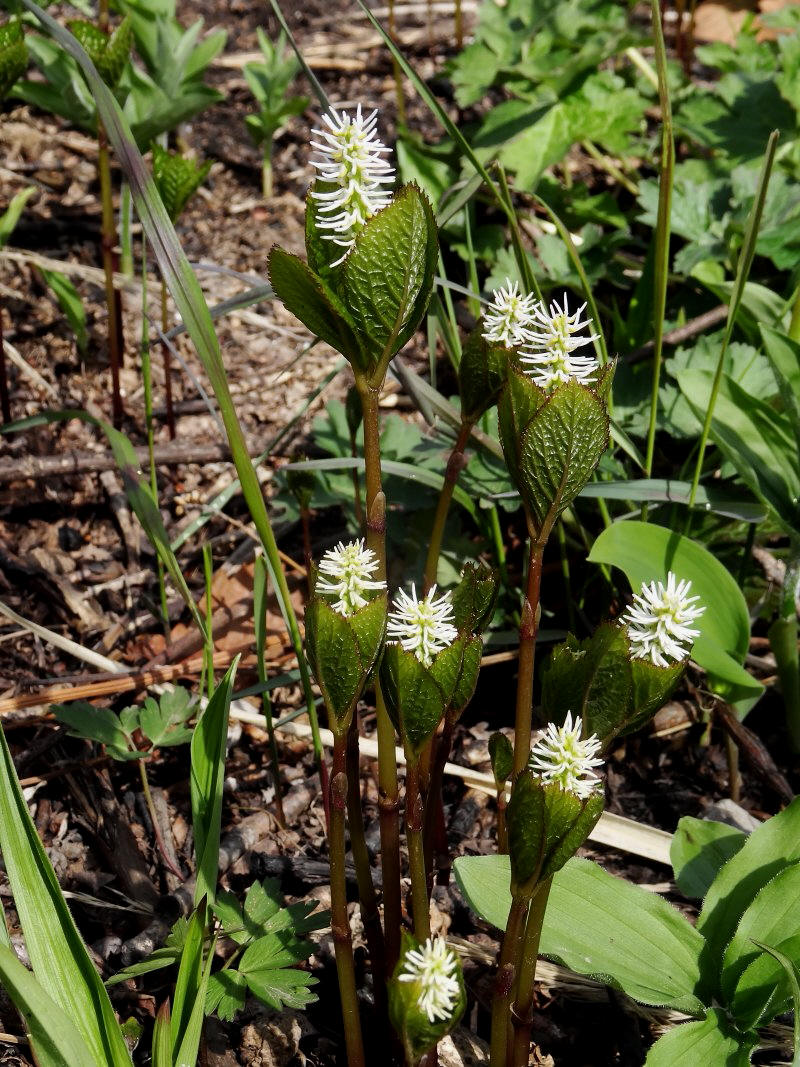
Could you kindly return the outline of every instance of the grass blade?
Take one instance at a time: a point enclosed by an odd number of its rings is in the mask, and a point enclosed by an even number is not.
[[[174,1059],[188,1025],[200,985],[203,966],[203,949],[206,924],[206,905],[204,899],[191,916],[181,953],[173,1000],[170,1025],[170,1043]]]
[[[782,967],[788,978],[791,990],[794,1010],[794,1052],[790,1067],[800,1067],[800,978],[797,968],[791,959],[779,950],[759,941],[753,939],[753,943],[759,948],[774,958]]]
[[[694,506],[717,397],[719,392],[727,349],[752,263],[769,181],[780,131],[774,130],[769,138],[744,239],[737,266],[737,272],[728,312],[724,334],[701,435],[689,502],[689,513],[687,517],[687,532],[691,521],[691,510]]]
[[[4,733],[0,727],[0,848],[34,974],[45,993],[77,1027],[91,1057],[76,1062],[99,1067],[131,1067],[131,1059],[117,1023],[108,995],[90,958],[65,901],[53,869],[41,843],[21,790]]]
[[[170,1026],[170,1005],[167,999],[161,1006],[157,1014],[154,1025],[151,1050],[153,1067],[172,1067],[171,1031]]]
[[[317,760],[321,763],[323,756],[315,704],[308,667],[303,651],[301,635],[259,482],[237,417],[212,319],[200,287],[116,99],[102,80],[85,51],[69,32],[31,0],[20,0],[26,7],[80,66],[92,91],[100,118],[130,186],[139,219],[156,257],[162,274],[213,387],[244,497],[263,547],[298,662]]]
[[[196,726],[191,743],[191,776],[190,785],[197,872],[195,894],[196,904],[207,897],[212,903],[215,897],[218,869],[223,787],[228,721],[234,679],[239,660],[237,656],[213,694]]]

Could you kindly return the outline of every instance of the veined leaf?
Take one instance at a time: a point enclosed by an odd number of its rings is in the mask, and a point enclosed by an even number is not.
[[[597,864],[573,857],[554,876],[543,926],[540,953],[582,974],[589,975],[621,989],[640,1003],[669,1007],[698,1017],[706,1010],[698,994],[703,938],[680,913],[659,896],[606,873]],[[500,929],[505,929],[511,900],[509,856],[458,857],[455,862],[456,881],[469,904],[483,919]]]
[[[681,1024],[670,1030],[652,1046],[645,1062],[645,1067],[677,1067],[681,1065],[707,1065],[717,1067],[746,1067],[750,1064],[752,1051],[758,1042],[758,1037],[754,1034],[741,1035],[730,1026],[722,1012],[712,1007],[702,1021]]]
[[[685,816],[680,819],[670,846],[670,856],[678,889],[689,898],[702,899],[725,863],[743,847],[747,834],[726,824]]]

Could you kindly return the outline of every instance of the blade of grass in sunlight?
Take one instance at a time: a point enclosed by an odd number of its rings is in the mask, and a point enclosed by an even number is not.
[[[307,662],[304,655],[299,627],[259,482],[249,454],[230,391],[219,345],[205,299],[142,157],[134,142],[128,125],[115,98],[100,77],[87,54],[74,37],[31,0],[20,1],[79,64],[91,88],[100,118],[131,188],[138,215],[175,303],[212,384],[246,502],[264,549],[301,672],[305,700],[312,729],[315,755],[319,761],[323,758],[318,722]]]

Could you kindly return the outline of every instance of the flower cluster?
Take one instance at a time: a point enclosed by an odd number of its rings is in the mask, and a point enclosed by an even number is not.
[[[391,194],[384,186],[394,183],[394,169],[383,156],[390,151],[376,135],[377,110],[364,118],[359,104],[355,117],[333,109],[321,119],[324,126],[313,131],[318,139],[311,142],[321,155],[310,162],[318,171],[319,180],[334,187],[326,191],[313,191],[311,195],[317,203],[316,224],[324,237],[346,250],[333,266],[342,262],[366,221],[390,203]]]
[[[406,651],[412,651],[425,666],[430,666],[435,656],[454,641],[458,635],[456,627],[452,624],[453,610],[450,594],[446,592],[437,599],[435,584],[422,600],[418,600],[414,584],[410,596],[401,589],[398,593],[388,616],[387,637],[396,639]]]
[[[668,667],[670,660],[678,662],[687,657],[694,639],[701,632],[689,626],[704,613],[706,607],[696,606],[699,596],[690,596],[691,582],[687,580],[678,581],[675,574],[669,571],[666,586],[661,582],[642,583],[641,594],[633,594],[633,603],[622,616],[622,622],[626,624],[633,658],[649,659],[655,666]]]
[[[582,799],[592,795],[599,782],[593,768],[602,765],[603,760],[597,757],[602,744],[594,734],[588,739],[582,739],[582,720],[579,716],[573,721],[571,712],[567,714],[563,727],[550,723],[531,751],[528,766],[546,782],[556,782],[564,789],[572,792]]]
[[[577,350],[597,340],[597,335],[581,332],[592,328],[592,319],[581,320],[586,304],[573,313],[569,312],[566,295],[562,306],[556,301],[552,301],[548,308],[531,293],[522,296],[517,285],[506,278],[506,286],[494,291],[492,308],[485,315],[483,336],[488,341],[519,349],[521,362],[537,386],[547,388],[572,380],[591,385],[599,364],[594,356],[576,354]]]
[[[364,593],[368,591],[379,591],[386,588],[386,582],[372,578],[380,563],[373,552],[365,548],[363,539],[345,544],[341,542],[323,555],[319,565],[319,575],[315,588],[316,593],[337,598],[331,606],[345,617],[351,616],[369,602]]]
[[[441,937],[430,937],[419,949],[408,951],[405,956],[402,970],[398,977],[400,982],[419,983],[417,1006],[427,1017],[431,1023],[450,1019],[457,1005],[460,993],[458,978],[458,959],[455,952],[447,947],[445,939]]]

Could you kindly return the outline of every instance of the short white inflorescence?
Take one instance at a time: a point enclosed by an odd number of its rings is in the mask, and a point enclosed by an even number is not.
[[[691,580],[679,580],[670,570],[666,583],[653,581],[649,585],[643,582],[640,594],[634,594],[632,604],[622,616],[622,622],[626,624],[633,658],[649,659],[655,666],[666,667],[670,665],[670,660],[679,662],[688,656],[694,639],[700,631],[691,627],[692,623],[704,613],[706,607],[696,606],[699,596],[690,596]]]
[[[417,1005],[431,1023],[447,1020],[451,1017],[458,1002],[460,991],[458,979],[458,960],[455,952],[447,947],[445,939],[441,937],[431,937],[417,949],[406,952],[402,971],[398,976],[400,982],[415,982],[421,984]]]
[[[582,740],[582,721],[579,716],[573,721],[571,712],[566,715],[564,725],[560,727],[551,722],[530,752],[529,767],[548,782],[556,782],[564,789],[572,792],[582,799],[589,797],[600,783],[593,769],[603,764],[603,760],[597,757],[602,745],[596,735]]]
[[[366,221],[391,202],[391,193],[386,187],[395,181],[394,169],[384,157],[390,151],[376,135],[377,110],[364,118],[359,104],[355,116],[333,109],[322,118],[323,126],[312,131],[318,139],[310,142],[320,155],[311,159],[320,180],[335,187],[327,191],[313,191],[312,196],[317,204],[316,223],[323,237],[346,249],[335,265],[341,263]]]
[[[542,304],[535,306],[532,315],[532,322],[527,331],[526,343],[520,354],[520,361],[527,366],[527,372],[536,384],[544,389],[573,380],[587,385],[593,383],[599,363],[594,356],[576,354],[578,349],[593,343],[598,336],[579,332],[591,327],[592,319],[581,320],[586,304],[573,313],[569,313],[566,295],[562,306],[556,301],[551,302],[549,310]]]
[[[524,344],[530,339],[529,330],[534,322],[534,312],[537,302],[533,294],[523,295],[519,290],[518,283],[506,278],[506,285],[493,292],[493,302],[490,310],[485,313],[483,336],[487,341],[501,344],[509,348],[515,348]]]
[[[334,548],[325,553],[319,562],[319,574],[315,588],[316,593],[337,598],[332,605],[335,610],[345,616],[351,616],[369,602],[364,592],[384,590],[386,586],[385,581],[376,581],[373,576],[379,565],[379,561],[373,552],[365,548],[363,539],[345,544],[341,542]]]
[[[435,656],[443,649],[453,643],[458,635],[456,627],[452,624],[453,610],[450,594],[446,592],[437,599],[435,584],[422,600],[418,600],[414,584],[410,596],[400,589],[388,616],[387,637],[398,641],[405,650],[413,652],[425,666],[430,666]]]

